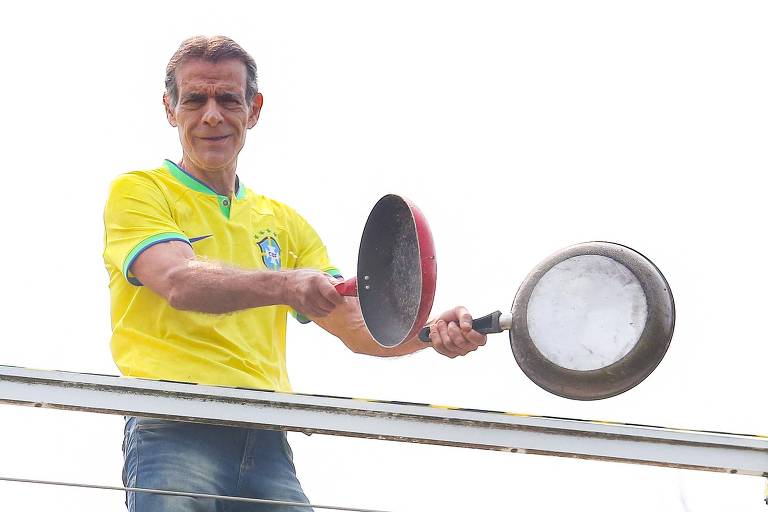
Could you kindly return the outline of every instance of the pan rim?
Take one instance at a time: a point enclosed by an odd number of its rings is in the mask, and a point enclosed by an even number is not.
[[[630,247],[613,242],[593,241],[574,245],[558,251],[541,262],[531,271],[519,288],[511,309],[513,320],[509,335],[513,354],[520,368],[535,384],[549,392],[565,398],[580,400],[594,400],[612,397],[632,389],[650,375],[660,363],[667,351],[674,331],[675,317],[674,299],[667,280],[651,260]],[[557,365],[542,355],[531,338],[527,324],[527,309],[533,290],[544,275],[556,265],[571,258],[584,255],[595,255],[608,257],[623,265],[634,274],[646,295],[647,317],[643,331],[634,347],[625,355],[610,365],[594,370],[574,370]]]
[[[436,278],[436,267],[434,251],[434,245],[426,218],[415,204],[403,196],[396,194],[386,194],[377,201],[370,213],[365,225],[358,254],[357,269],[358,281],[363,287],[358,289],[358,297],[364,323],[372,339],[380,346],[386,348],[393,348],[412,338],[420,329],[431,309],[434,297]],[[414,237],[416,249],[413,261],[416,271],[417,276],[413,279],[414,295],[418,301],[414,309],[408,309],[414,312],[410,319],[406,319],[396,329],[399,334],[396,338],[390,335],[383,343],[381,328],[375,326],[374,331],[379,331],[377,338],[371,328],[380,322],[370,317],[372,305],[368,302],[369,297],[364,286],[365,280],[360,281],[360,277],[364,276],[370,259],[370,238],[374,226],[380,227],[381,217],[375,217],[383,207],[400,212],[404,215],[407,209],[408,233]],[[428,268],[430,257],[432,269]]]

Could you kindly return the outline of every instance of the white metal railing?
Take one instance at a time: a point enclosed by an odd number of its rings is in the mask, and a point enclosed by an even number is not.
[[[140,416],[228,425],[233,425],[451,446],[623,462],[768,477],[768,438],[754,435],[742,435],[558,418],[530,416],[499,412],[444,408],[420,404],[394,403],[335,397],[295,394],[77,373],[0,366],[0,403],[111,414]]]

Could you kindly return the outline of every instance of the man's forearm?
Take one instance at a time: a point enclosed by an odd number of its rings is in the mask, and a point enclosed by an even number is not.
[[[346,297],[345,303],[336,308],[331,314],[323,318],[312,318],[317,324],[340,339],[349,349],[356,353],[384,357],[400,356],[415,352],[430,346],[428,343],[424,343],[415,338],[407,341],[396,347],[386,348],[378,344],[372,337],[365,324],[360,309],[358,297]]]
[[[177,309],[218,314],[227,313],[249,308],[286,303],[285,297],[287,276],[287,271],[248,270],[225,266],[219,263],[190,259],[187,264],[174,269],[169,276],[170,287],[166,297],[171,306]]]

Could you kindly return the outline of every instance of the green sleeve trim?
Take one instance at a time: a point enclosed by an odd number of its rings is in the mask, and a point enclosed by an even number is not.
[[[175,240],[186,242],[191,245],[188,238],[182,234],[174,232],[167,232],[154,235],[147,238],[138,244],[128,255],[125,259],[123,266],[123,274],[130,283],[142,287],[142,283],[134,276],[130,275],[130,269],[133,264],[140,254],[150,247],[157,244]]]
[[[311,320],[302,314],[294,310],[291,310],[291,314],[301,325],[307,324],[312,322]]]
[[[330,275],[335,278],[343,278],[343,277],[340,271],[335,267],[329,267],[325,269],[322,271]]]
[[[291,310],[291,315],[301,324],[307,324],[312,322],[311,320],[302,314],[294,310]],[[339,279],[343,279],[342,275],[338,269],[334,267],[328,267],[322,271],[328,274],[335,278]]]

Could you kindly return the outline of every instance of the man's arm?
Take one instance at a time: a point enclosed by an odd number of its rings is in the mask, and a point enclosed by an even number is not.
[[[322,318],[344,301],[336,291],[326,274],[311,270],[265,271],[239,269],[216,262],[197,259],[191,247],[184,242],[170,241],[149,247],[136,259],[131,269],[134,275],[146,286],[165,299],[176,309],[218,314],[227,313],[249,308],[272,305],[285,304],[308,316]]]
[[[288,305],[312,319],[327,331],[336,336],[351,350],[357,353],[379,356],[397,356],[412,353],[431,346],[415,337],[394,348],[382,348],[371,336],[364,323],[357,297],[341,297],[334,287],[331,278],[322,272],[311,270],[264,271],[240,269],[226,266],[220,263],[197,259],[191,247],[184,242],[170,241],[149,247],[136,260],[130,270],[146,286],[165,299],[176,309],[218,314],[227,313],[249,308],[281,304]],[[484,344],[487,337],[471,330],[472,318],[465,308],[457,307],[444,313],[431,322],[431,344],[436,351],[450,358],[468,354]]]
[[[384,348],[372,338],[364,322],[357,297],[346,297],[344,302],[327,315],[323,317],[312,318],[314,322],[330,333],[337,336],[352,352],[383,357],[406,355],[432,346],[438,352],[450,358],[465,355],[486,344],[486,336],[471,330],[472,318],[465,307],[457,307],[443,313],[427,323],[431,325],[430,334],[430,343],[419,341],[418,335],[393,348]]]

